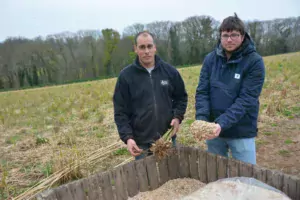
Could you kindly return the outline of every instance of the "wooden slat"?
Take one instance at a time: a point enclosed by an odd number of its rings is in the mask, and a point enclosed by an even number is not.
[[[69,184],[68,183],[68,188],[71,193],[74,200],[83,200],[87,199],[86,196],[85,192],[82,186],[82,181],[80,180],[81,181],[76,181]]]
[[[55,189],[54,190],[56,194],[58,200],[73,200],[72,196],[67,186],[65,185],[63,185]]]
[[[196,148],[192,148],[191,151],[189,162],[190,170],[190,176],[191,178],[199,180],[199,173],[198,168],[199,170],[198,163],[199,163],[198,156],[198,150]]]
[[[98,174],[94,174],[96,175],[93,175],[89,177],[88,176],[89,190],[89,199],[100,199],[102,198],[101,194],[101,190],[99,182],[99,178]]]
[[[126,200],[128,199],[127,192],[127,185],[124,184],[125,174],[123,167],[119,167],[114,170],[116,172],[114,177],[116,190],[116,200]],[[129,187],[133,187],[137,188],[137,186],[135,185],[129,185]],[[133,178],[135,178],[134,176]]]
[[[284,174],[283,181],[283,186],[282,190],[286,195],[288,192],[288,183],[289,175]]]
[[[146,166],[149,182],[150,190],[153,190],[158,188],[159,186],[158,174],[157,170],[156,161],[154,156],[149,156],[145,158]]]
[[[43,192],[36,195],[37,200],[57,200],[56,194],[55,193],[53,189],[48,189],[50,190],[47,190]]]
[[[227,178],[228,174],[227,176],[227,171],[228,159],[225,157],[218,155],[217,158],[217,177],[218,179]]]
[[[189,177],[189,153],[190,149],[186,147],[181,147],[183,148],[179,148],[179,169],[180,177],[182,178]]]
[[[228,177],[238,177],[239,175],[239,161],[236,160],[232,158],[228,158]]]
[[[178,154],[177,152],[169,156],[168,157],[168,164],[169,178],[170,180],[174,179],[179,178],[179,161]]]
[[[251,164],[246,163],[242,162],[239,162],[239,176],[248,177],[253,177],[253,165]]]
[[[267,183],[267,174],[266,169],[256,165],[254,166],[253,167],[253,177],[258,180],[264,182],[262,183]]]
[[[216,154],[208,153],[207,154],[207,178],[209,183],[212,182],[216,181],[217,179],[217,163]]]
[[[285,174],[284,173],[283,182],[283,192],[289,196],[292,200],[299,198],[297,195],[298,191],[297,190],[297,182],[299,182],[299,178],[297,178],[293,176]]]
[[[149,183],[148,179],[146,167],[145,161],[146,160],[142,159],[137,161],[136,160],[135,165],[137,175],[137,179],[140,193],[141,192],[144,192],[149,190],[148,181]]]
[[[204,183],[208,183],[207,174],[207,152],[206,152],[203,150],[199,150],[198,153],[199,162],[198,166],[200,168],[198,169],[199,175],[199,180]]]
[[[128,196],[132,197],[139,193],[139,189],[137,177],[137,173],[140,173],[136,170],[135,165],[135,163],[134,162],[130,162],[124,166],[125,176],[125,180],[127,187]],[[144,166],[144,176],[146,176],[146,170]],[[146,183],[147,185],[149,184],[147,183]]]
[[[278,171],[266,170],[267,174],[267,184],[277,189],[282,191],[283,189],[283,175],[282,173]]]
[[[107,173],[110,180],[110,183],[112,187],[112,190],[113,198],[117,198],[115,197],[116,193],[116,185],[115,187],[116,183],[115,180],[116,172],[115,170],[112,170],[104,172]]]
[[[273,186],[273,182],[272,177],[273,172],[271,170],[267,169],[266,172],[267,176],[266,179],[266,183],[271,186]]]
[[[114,184],[113,182],[115,181],[111,180],[109,172],[104,172],[106,173],[102,173],[97,176],[99,176],[99,180],[100,186],[102,190],[103,199],[106,200],[113,200],[114,198],[114,196],[112,188],[112,183]]]
[[[158,161],[159,176],[160,180],[159,178],[159,184],[160,186],[167,182],[169,179],[168,163],[168,159],[169,158],[166,157],[162,158],[162,159]]]
[[[83,190],[85,194],[85,199],[88,199],[88,195],[90,191],[89,192],[88,182],[88,178],[85,178],[81,180],[81,183]]]
[[[290,176],[288,183],[289,186],[288,191],[288,196],[293,199],[299,198],[297,196],[297,183],[299,180],[300,179],[294,176]]]
[[[297,189],[296,198],[297,196],[296,200],[300,200],[300,178],[298,178],[297,183]]]

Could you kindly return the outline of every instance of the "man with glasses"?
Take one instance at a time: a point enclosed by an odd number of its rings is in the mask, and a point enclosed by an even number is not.
[[[184,117],[187,105],[187,95],[184,83],[180,74],[175,68],[161,59],[156,54],[156,46],[154,42],[153,36],[150,32],[144,31],[137,34],[135,38],[135,44],[134,48],[137,55],[136,59],[133,64],[129,65],[121,71],[116,84],[113,98],[114,108],[114,117],[121,140],[126,144],[129,151],[137,160],[151,154],[149,150],[152,144],[164,134],[171,127],[173,127],[172,138],[173,145],[176,146],[176,134],[179,130],[179,126]]]
[[[245,31],[245,26],[241,19],[236,15],[225,18],[219,28],[220,40],[215,50],[206,56],[200,73],[199,82],[196,92],[196,101],[195,105],[196,111],[196,119],[215,123],[215,132],[206,141],[209,152],[227,157],[230,149],[233,158],[247,163],[256,164],[256,155],[255,138],[257,135],[257,123],[259,108],[259,97],[264,83],[265,71],[264,63],[262,57],[256,52],[254,43],[250,37]]]

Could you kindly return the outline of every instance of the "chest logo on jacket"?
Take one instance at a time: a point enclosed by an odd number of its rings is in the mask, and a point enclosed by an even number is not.
[[[162,86],[167,86],[169,84],[168,80],[161,80],[160,82]]]
[[[240,74],[235,73],[234,79],[235,78],[236,79],[240,79]]]

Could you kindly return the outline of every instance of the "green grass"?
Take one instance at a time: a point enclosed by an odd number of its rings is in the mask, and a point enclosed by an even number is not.
[[[269,142],[264,140],[258,139],[256,141],[256,145],[259,146],[266,144],[270,143]]]
[[[127,148],[121,148],[117,150],[113,153],[113,154],[117,156],[124,155],[130,155],[129,150],[128,152]]]
[[[287,139],[287,141],[286,139],[284,143],[287,144],[292,144],[293,142],[291,139]]]
[[[11,136],[6,139],[6,143],[9,144],[17,144],[15,143],[21,140],[21,136],[19,135],[13,135],[15,136]]]
[[[36,138],[36,144],[39,145],[49,143],[49,139],[41,136],[39,134]]]
[[[278,153],[282,156],[289,156],[290,155],[290,151],[286,150],[280,150]]]
[[[278,132],[264,132],[263,134],[267,136],[276,135],[281,134]]]

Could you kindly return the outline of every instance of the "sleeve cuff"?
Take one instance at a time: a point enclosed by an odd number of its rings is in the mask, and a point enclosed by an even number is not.
[[[196,116],[196,120],[200,120],[208,122],[209,121],[207,117],[203,116]]]
[[[180,125],[183,120],[185,118],[181,116],[174,116],[173,119],[177,118],[177,120],[178,118]]]
[[[129,135],[125,136],[123,139],[122,137],[122,141],[126,144],[127,144],[127,140],[129,139],[133,139],[133,136],[132,135]]]

